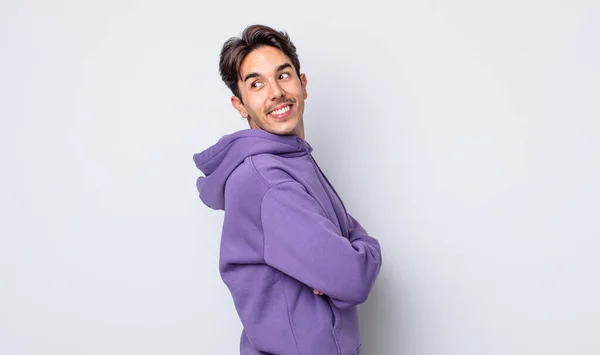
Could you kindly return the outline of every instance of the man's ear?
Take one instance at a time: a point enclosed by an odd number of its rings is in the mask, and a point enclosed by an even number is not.
[[[236,96],[232,96],[231,99],[231,103],[233,107],[237,110],[243,118],[248,118],[248,113],[245,108],[243,104],[240,99]]]
[[[307,84],[307,79],[305,74],[303,72],[300,77],[303,93],[304,99],[307,99],[307,92],[306,88]]]

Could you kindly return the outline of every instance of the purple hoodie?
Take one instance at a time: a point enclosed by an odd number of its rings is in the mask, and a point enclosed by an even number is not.
[[[193,156],[196,166],[206,175],[196,180],[200,198],[210,208],[225,211],[221,240],[219,269],[223,280],[231,292],[235,306],[243,326],[240,342],[240,352],[244,355],[264,354],[291,355],[359,355],[361,343],[357,307],[367,299],[381,267],[382,259],[379,243],[348,213],[339,197],[312,157],[312,148],[305,140],[294,136],[280,136],[258,129],[247,129],[222,137],[215,145]],[[313,288],[323,292],[322,296],[313,294]]]

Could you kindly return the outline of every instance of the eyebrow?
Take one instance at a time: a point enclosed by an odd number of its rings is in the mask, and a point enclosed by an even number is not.
[[[293,66],[289,63],[285,63],[278,66],[276,71],[278,72],[287,68],[291,68]],[[249,79],[260,76],[260,74],[256,72],[254,72],[246,75],[243,81],[245,82],[246,81]]]

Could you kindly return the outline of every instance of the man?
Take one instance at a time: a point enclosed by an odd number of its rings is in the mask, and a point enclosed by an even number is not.
[[[198,179],[197,184],[201,200],[211,208],[225,211],[220,250],[220,274],[231,293],[243,327],[240,342],[240,354],[315,355],[359,355],[361,343],[356,307],[367,299],[381,267],[382,258],[379,244],[346,210],[341,200],[311,155],[312,147],[305,141],[303,116],[307,79],[301,72],[296,49],[287,34],[265,26],[254,25],[246,28],[240,38],[232,38],[225,42],[220,55],[220,72],[223,80],[232,92],[231,104],[249,124],[250,128],[224,136],[215,145],[193,156],[195,163],[205,176]]]

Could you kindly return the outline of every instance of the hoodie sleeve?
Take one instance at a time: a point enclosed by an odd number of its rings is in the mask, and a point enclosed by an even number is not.
[[[379,243],[373,238],[367,235],[366,231],[352,217],[351,224],[355,226],[348,239],[340,235],[336,227],[325,215],[319,204],[306,191],[298,182],[285,182],[270,188],[264,196],[261,207],[261,215],[264,234],[264,257],[266,263],[312,288],[319,290],[329,296],[338,307],[342,308],[363,303],[368,297],[381,266],[381,256]]]

